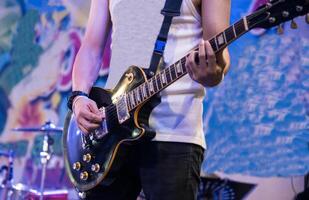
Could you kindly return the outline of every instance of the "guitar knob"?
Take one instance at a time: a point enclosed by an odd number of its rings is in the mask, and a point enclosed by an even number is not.
[[[96,163],[97,164],[92,165],[91,168],[92,171],[98,173],[100,170],[100,165]]]
[[[269,20],[270,23],[275,23],[276,22],[276,18],[272,17],[270,17]]]
[[[282,35],[284,33],[283,24],[279,24],[277,29],[277,33],[278,35]]]
[[[89,176],[88,174],[89,173],[85,171],[80,174],[80,179],[85,181],[86,180],[87,180]]]
[[[297,29],[298,27],[297,23],[294,21],[294,18],[291,22],[291,29]]]
[[[75,162],[73,165],[73,169],[77,171],[79,171],[81,168],[81,163],[79,162]]]
[[[296,11],[299,12],[303,11],[303,6],[296,6]]]
[[[90,162],[92,157],[91,156],[88,152],[87,154],[83,155],[83,161],[87,162],[88,164]]]
[[[305,18],[306,19],[306,23],[309,24],[309,13],[308,13]]]
[[[289,12],[285,11],[283,11],[282,14],[283,17],[286,18],[290,15]]]

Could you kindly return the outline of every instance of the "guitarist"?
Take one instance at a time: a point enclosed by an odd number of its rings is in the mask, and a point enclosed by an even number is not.
[[[181,15],[173,18],[164,54],[164,65],[169,66],[184,56],[196,46],[200,47],[198,52],[191,52],[187,58],[186,65],[189,76],[183,77],[161,92],[161,102],[151,113],[149,121],[150,127],[156,131],[156,136],[153,141],[133,146],[136,152],[129,155],[117,178],[108,185],[95,187],[87,197],[89,199],[112,199],[135,200],[142,189],[147,199],[160,200],[188,200],[196,198],[201,165],[206,144],[203,132],[202,114],[205,87],[212,87],[218,85],[229,68],[230,61],[227,48],[216,55],[215,54],[207,39],[228,27],[230,15],[230,0],[183,0],[181,8]],[[106,84],[106,88],[114,88],[121,76],[129,66],[134,65],[142,67],[147,67],[151,58],[153,46],[164,17],[159,12],[164,7],[165,0],[92,0],[90,14],[83,42],[75,61],[73,75],[73,91],[80,91],[80,95],[74,97],[73,108],[79,128],[86,134],[97,128],[104,117],[99,111],[96,103],[83,95],[83,93],[88,94],[93,84],[97,78],[102,58],[102,52],[110,32],[112,31],[112,52],[109,76]]]

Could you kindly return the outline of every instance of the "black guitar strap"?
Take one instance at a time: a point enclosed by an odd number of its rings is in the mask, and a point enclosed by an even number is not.
[[[159,64],[161,60],[162,59],[166,44],[169,30],[172,22],[173,17],[178,16],[180,16],[180,10],[182,2],[182,0],[166,0],[164,7],[161,11],[161,14],[164,15],[164,19],[162,24],[161,27],[160,32],[155,43],[155,45],[150,64],[149,71],[150,76],[153,76],[156,72]]]

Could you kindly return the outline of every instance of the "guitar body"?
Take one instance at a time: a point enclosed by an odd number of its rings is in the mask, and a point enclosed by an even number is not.
[[[122,123],[118,122],[117,111],[115,106],[113,106],[114,101],[122,95],[132,90],[147,80],[147,76],[143,69],[133,66],[132,65],[124,74],[117,85],[113,90],[109,91],[96,87],[92,88],[89,97],[97,103],[98,108],[110,108],[106,110],[105,133],[95,135],[95,133],[85,136],[78,128],[75,116],[72,112],[68,112],[65,123],[63,139],[64,157],[66,170],[71,182],[78,190],[83,192],[91,189],[100,184],[108,184],[113,181],[118,170],[120,169],[128,151],[131,145],[146,140],[150,140],[155,136],[155,132],[148,128],[148,119],[151,111],[161,100],[157,97],[153,98],[142,105],[129,112],[129,119]]]

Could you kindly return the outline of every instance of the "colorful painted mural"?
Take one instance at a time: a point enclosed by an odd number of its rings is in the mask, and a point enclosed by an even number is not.
[[[232,66],[228,75],[220,86],[214,89],[210,89],[205,100],[205,130],[208,146],[205,163],[203,167],[204,173],[211,173],[217,171],[223,171],[227,173],[244,173],[248,175],[265,176],[279,176],[302,175],[309,171],[309,152],[308,148],[309,136],[309,84],[308,80],[309,72],[309,25],[305,23],[303,19],[297,19],[299,29],[295,30],[290,29],[288,23],[285,24],[285,34],[281,36],[277,35],[275,30],[256,30],[231,45]],[[15,150],[14,173],[15,181],[27,184],[34,188],[38,187],[41,174],[41,168],[39,160],[43,135],[37,132],[13,132],[12,128],[23,127],[38,127],[47,121],[51,121],[59,126],[63,126],[65,116],[67,111],[66,104],[67,96],[71,88],[72,63],[80,46],[88,14],[90,1],[78,0],[48,0],[44,1],[28,0],[1,0],[0,5],[0,121],[0,151]],[[48,165],[46,188],[62,188],[68,185],[63,166],[61,143],[61,134],[52,134],[55,141],[53,148],[53,156]],[[232,22],[249,12],[265,1],[236,0],[232,5]],[[103,86],[108,72],[109,61],[109,43],[106,48],[98,85]],[[8,161],[1,157],[0,164]]]

